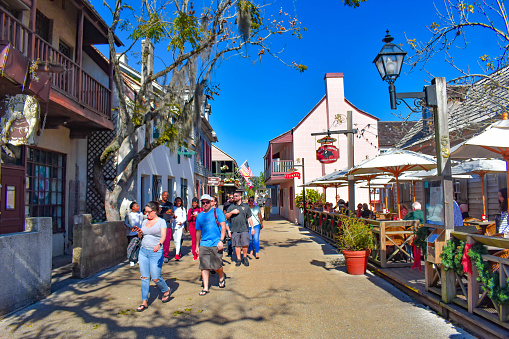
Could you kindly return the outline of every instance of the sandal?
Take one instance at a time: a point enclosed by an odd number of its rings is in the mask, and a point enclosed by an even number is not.
[[[219,280],[219,285],[218,283],[219,288],[225,288],[226,284],[225,283],[225,279],[227,278],[223,277],[223,280]]]
[[[147,310],[148,306],[146,306],[142,304],[143,305],[141,305],[136,309],[138,313],[139,312],[143,312],[146,308]]]
[[[171,294],[170,290],[168,290],[168,294],[166,295],[167,294],[163,294],[163,295],[162,299],[161,299],[163,303],[166,303],[170,301],[170,294]]]
[[[207,290],[202,290],[199,294],[200,296],[204,296],[210,292]]]

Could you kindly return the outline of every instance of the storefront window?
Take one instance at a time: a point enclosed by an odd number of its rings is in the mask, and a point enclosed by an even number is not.
[[[53,224],[53,233],[65,232],[65,227],[64,223],[65,217],[65,208],[64,204],[65,198],[65,173],[66,155],[34,148],[28,148],[27,161],[27,171],[26,196],[27,216],[32,217],[51,217]]]

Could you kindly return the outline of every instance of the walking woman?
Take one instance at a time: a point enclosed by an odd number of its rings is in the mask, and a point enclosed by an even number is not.
[[[161,301],[166,304],[170,299],[170,289],[164,280],[161,276],[161,270],[163,262],[163,244],[166,238],[167,228],[165,220],[157,216],[160,210],[160,206],[158,202],[152,201],[145,206],[145,212],[147,219],[143,221],[141,229],[134,227],[138,234],[138,238],[142,238],[141,248],[139,254],[139,264],[141,276],[141,281],[142,303],[137,309],[138,312],[142,312],[148,308],[148,300],[150,284],[150,278],[155,282],[163,294]]]
[[[253,255],[253,249],[256,259],[259,259],[259,238],[260,232],[263,227],[263,221],[260,208],[254,204],[254,197],[250,197],[248,201],[249,207],[251,208],[251,212],[253,221],[253,226],[249,233],[249,251],[250,255]]]
[[[187,216],[187,220],[189,225],[188,227],[192,242],[192,248],[193,260],[197,260],[198,258],[198,254],[196,251],[196,228],[195,230],[196,222],[196,218],[199,213],[203,211],[201,207],[199,207],[199,201],[196,197],[192,199],[192,207],[188,212]]]
[[[182,206],[182,199],[179,197],[177,197],[174,202],[174,211],[173,232],[173,236],[176,253],[175,258],[177,262],[181,257],[181,249],[183,229],[184,229],[187,218],[186,208]]]

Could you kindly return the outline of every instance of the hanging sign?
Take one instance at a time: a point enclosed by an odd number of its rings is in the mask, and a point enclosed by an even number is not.
[[[319,162],[326,164],[332,163],[336,162],[339,158],[339,149],[335,146],[330,144],[326,144],[319,147],[316,152],[316,157]]]
[[[296,178],[300,179],[301,175],[299,172],[293,172],[285,174],[285,179],[289,179]]]
[[[329,136],[327,136],[321,139],[317,140],[318,143],[323,144],[333,143],[337,141],[338,140]]]
[[[24,145],[31,145],[35,144],[35,134],[40,112],[39,103],[33,96],[19,94],[14,96],[9,97],[6,103],[5,113],[0,120],[1,129],[0,138],[3,143],[8,143],[15,146]]]
[[[219,186],[220,184],[221,179],[218,177],[208,177],[207,184],[209,186]]]

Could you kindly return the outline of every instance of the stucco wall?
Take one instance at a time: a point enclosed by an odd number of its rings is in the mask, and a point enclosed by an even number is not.
[[[87,53],[83,53],[82,62],[82,66],[84,70],[100,83],[107,88],[109,88],[109,78],[107,74],[93,61]],[[118,98],[118,93],[117,91],[116,95]]]
[[[7,314],[20,308],[25,307],[49,295],[51,291],[52,245],[52,225],[51,218],[27,218],[25,226],[26,231],[17,233],[6,234],[0,235],[0,287],[0,316]]]
[[[52,42],[51,40],[52,46],[58,50],[58,45],[60,39],[73,49],[72,54],[72,59],[74,60],[76,50],[77,22],[77,11],[72,2],[64,1],[66,2],[58,1],[38,1],[37,8],[47,17],[53,21]],[[64,9],[63,3],[66,4]]]
[[[126,260],[127,239],[125,226],[122,221],[105,222],[91,225],[91,214],[83,214],[74,216],[74,241],[72,271],[72,276],[76,278],[86,278],[103,270]]]

